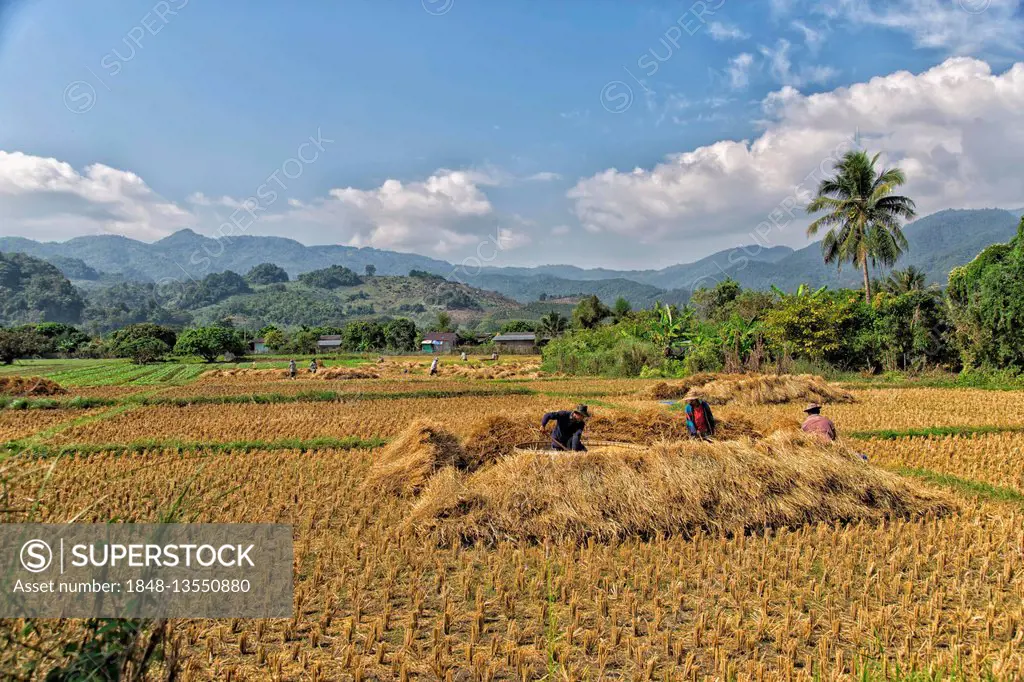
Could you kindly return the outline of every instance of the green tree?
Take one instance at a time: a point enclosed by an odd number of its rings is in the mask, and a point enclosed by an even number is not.
[[[965,367],[1011,368],[1024,371],[1024,218],[1022,218],[1015,238],[1007,244],[996,244],[985,249],[968,265],[954,269],[949,278],[948,295],[952,320],[956,330],[956,339]]]
[[[151,337],[140,337],[123,344],[120,348],[121,353],[126,357],[130,358],[134,364],[143,365],[158,361],[171,352],[171,347],[163,341],[157,338]]]
[[[871,297],[870,263],[894,264],[907,247],[907,241],[902,231],[902,221],[911,219],[916,215],[914,202],[910,198],[892,193],[907,182],[903,171],[897,168],[885,169],[878,172],[875,167],[879,155],[870,158],[864,151],[849,151],[834,167],[836,175],[821,182],[816,196],[807,207],[808,214],[826,212],[808,226],[807,235],[814,237],[822,228],[829,228],[821,244],[825,263],[852,263],[862,270],[866,300],[870,303]]]
[[[383,326],[379,322],[368,320],[358,320],[347,323],[342,333],[342,344],[344,349],[350,351],[365,352],[382,349],[386,344]]]
[[[246,274],[245,278],[250,284],[259,285],[268,285],[276,283],[285,283],[289,281],[289,275],[284,269],[277,265],[272,263],[262,263],[255,266]]]
[[[306,285],[314,288],[329,289],[335,289],[345,287],[357,286],[363,282],[356,273],[347,267],[337,265],[333,265],[327,268],[312,271],[299,275],[299,281]]]
[[[574,310],[573,315],[574,322],[579,328],[586,329],[593,329],[612,314],[611,310],[605,305],[600,300],[595,294],[582,299]]]
[[[445,311],[441,311],[437,313],[436,320],[429,331],[442,332],[450,332],[454,331],[454,328],[451,315]]]
[[[694,309],[698,318],[702,320],[710,320],[720,322],[729,318],[732,313],[733,303],[743,291],[740,285],[735,279],[727,278],[711,289],[701,287],[694,291],[690,300],[690,304]]]
[[[247,349],[240,336],[233,330],[220,327],[201,327],[183,331],[179,336],[174,347],[174,352],[179,355],[188,356],[199,356],[208,362],[212,362],[225,353],[231,353],[237,356],[243,356]]]
[[[175,331],[169,328],[150,323],[131,324],[113,332],[108,339],[109,352],[115,357],[132,357],[133,351],[142,340],[157,340],[169,348],[173,348],[177,340],[177,335]],[[156,347],[150,344],[150,348]]]
[[[618,297],[613,306],[612,311],[613,316],[616,321],[620,321],[632,312],[632,305],[623,297]]]
[[[9,365],[16,359],[36,356],[46,352],[49,346],[49,340],[29,327],[11,330],[0,328],[0,364]]]
[[[46,322],[35,326],[35,331],[50,340],[54,350],[64,354],[72,354],[91,341],[89,335],[75,327],[64,323]]]
[[[411,320],[403,318],[397,318],[385,323],[383,331],[387,348],[396,351],[411,351],[417,349],[417,330],[415,325]]]
[[[555,337],[559,336],[567,330],[569,325],[569,320],[556,311],[551,311],[540,319],[540,331],[548,336]]]
[[[263,336],[265,345],[271,350],[276,352],[284,349],[287,342],[285,334],[280,329],[274,328],[265,332]]]
[[[535,332],[537,326],[535,322],[524,320],[510,320],[501,325],[500,331],[502,333],[522,333]]]
[[[924,271],[914,266],[908,266],[906,269],[893,271],[884,283],[884,289],[888,292],[896,295],[909,293],[915,291],[924,291],[927,287],[927,277]]]
[[[366,277],[371,278],[375,276],[377,269],[375,265],[371,264],[366,264],[364,268],[364,272]]]

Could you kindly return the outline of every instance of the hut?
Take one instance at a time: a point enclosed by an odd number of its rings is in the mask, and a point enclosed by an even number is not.
[[[438,332],[431,332],[424,335],[420,345],[423,353],[428,353],[437,354],[454,352],[458,344],[458,337],[456,333]]]

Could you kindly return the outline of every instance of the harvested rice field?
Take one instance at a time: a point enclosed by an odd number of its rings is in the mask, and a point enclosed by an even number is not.
[[[210,375],[145,387],[161,398],[205,398],[193,405],[120,403],[106,408],[0,410],[0,439],[19,442],[0,463],[3,521],[154,522],[180,504],[199,522],[292,524],[295,545],[293,618],[166,621],[177,680],[678,680],[1024,680],[1024,393],[946,389],[851,389],[848,401],[825,405],[843,437],[832,445],[795,432],[807,396],[786,394],[788,402],[774,404],[780,383],[712,387],[741,397],[713,407],[721,426],[713,443],[689,440],[681,411],[663,403],[657,381],[536,377],[537,365],[517,359],[502,364],[517,377],[425,376],[421,357],[371,379],[267,381],[254,374]],[[520,452],[515,445],[538,440],[541,415],[587,402],[593,413],[583,440],[627,443],[583,453]],[[0,670],[14,670],[38,654],[39,642],[80,642],[81,620],[37,621],[32,647],[16,645],[26,621],[0,622]],[[268,392],[292,396],[283,403],[236,402]],[[338,391],[338,399],[302,397],[316,391]],[[166,679],[170,663],[163,661],[153,679]]]

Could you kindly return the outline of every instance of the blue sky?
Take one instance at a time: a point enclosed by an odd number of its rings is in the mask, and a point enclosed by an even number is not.
[[[9,4],[0,22],[0,217],[0,233],[61,240],[82,234],[113,233],[151,241],[186,226],[205,234],[276,234],[311,243],[370,245],[460,260],[496,236],[495,265],[571,262],[589,266],[652,267],[693,260],[721,248],[750,243],[804,245],[803,217],[789,207],[802,202],[810,174],[845,144],[862,144],[908,171],[911,192],[924,212],[950,206],[1024,205],[1019,159],[1024,148],[1018,117],[1024,93],[1022,0],[777,0],[489,2],[470,0],[294,3],[191,0],[39,0]]]

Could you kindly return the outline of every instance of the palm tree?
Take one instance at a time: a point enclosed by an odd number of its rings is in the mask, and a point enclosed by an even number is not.
[[[821,244],[825,263],[837,263],[841,269],[843,262],[851,262],[862,270],[867,301],[871,302],[871,284],[868,261],[892,266],[908,246],[900,221],[912,219],[916,215],[914,201],[904,196],[893,194],[895,189],[905,184],[906,179],[902,170],[895,168],[878,171],[874,168],[879,156],[870,157],[862,150],[847,152],[835,166],[836,176],[821,181],[816,196],[806,208],[809,214],[827,211],[807,228],[807,236],[815,236],[821,228],[829,228]]]
[[[568,319],[555,311],[551,311],[548,315],[543,316],[540,321],[541,332],[551,336],[557,336],[564,332],[568,326]]]
[[[914,266],[909,266],[903,270],[894,270],[884,283],[885,289],[889,292],[896,295],[918,291],[924,291],[927,287],[927,277],[924,271]]]

